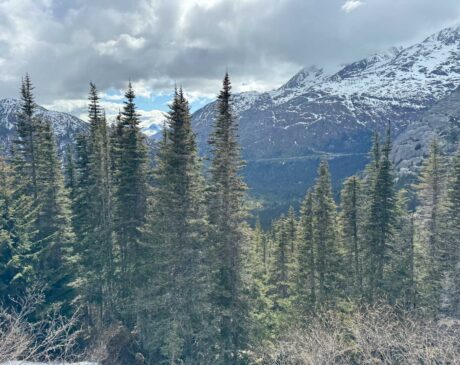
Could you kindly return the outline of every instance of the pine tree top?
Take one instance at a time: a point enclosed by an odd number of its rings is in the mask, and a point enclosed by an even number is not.
[[[134,103],[135,97],[135,93],[132,86],[131,82],[129,82],[127,91],[125,93],[125,98],[124,105],[123,109],[121,113],[121,121],[123,125],[132,128],[137,128],[140,122],[139,118],[139,114],[137,112],[135,102]]]
[[[31,81],[30,77],[27,72],[25,76],[22,80],[21,88],[20,92],[21,98],[21,109],[23,114],[28,117],[31,118],[33,114],[35,107],[35,103],[33,93],[34,88]]]
[[[98,94],[98,91],[95,84],[91,82],[90,85],[90,89],[88,98],[89,102],[88,107],[88,114],[91,125],[95,125],[99,124],[99,123],[102,118],[102,109],[100,105],[100,98]]]

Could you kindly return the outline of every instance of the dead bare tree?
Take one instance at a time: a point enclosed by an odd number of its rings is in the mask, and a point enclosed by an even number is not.
[[[14,305],[7,307],[0,307],[0,364],[10,361],[20,360],[23,361],[37,361],[48,362],[52,360],[69,360],[76,356],[75,352],[77,340],[79,335],[78,324],[78,310],[70,318],[60,315],[57,311],[37,321],[30,321],[30,317],[44,300],[41,290],[31,290],[24,297],[14,300]]]
[[[368,364],[391,365],[397,364],[406,365],[422,364],[427,365],[453,365],[460,364],[460,322],[453,320],[446,320],[439,322],[423,320],[418,317],[408,313],[395,312],[390,306],[374,306],[361,311],[357,311],[347,316],[330,313],[323,314],[303,328],[294,328],[285,336],[279,340],[272,350],[261,349],[254,357],[253,362],[269,365],[339,365]]]

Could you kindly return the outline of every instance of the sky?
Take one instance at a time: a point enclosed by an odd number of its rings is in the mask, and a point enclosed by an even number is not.
[[[227,69],[233,82],[234,91],[266,91],[279,87],[302,68],[314,65],[325,68],[354,61],[393,46],[410,45],[447,26],[460,22],[460,0],[455,0],[0,0],[0,98],[17,96],[22,76],[28,71],[34,84],[37,102],[51,109],[68,112],[84,118],[89,81],[96,83],[109,117],[114,117],[120,108],[128,81],[132,82],[137,95],[137,102],[144,121],[160,122],[175,85],[183,86],[194,111],[217,96],[224,73]]]

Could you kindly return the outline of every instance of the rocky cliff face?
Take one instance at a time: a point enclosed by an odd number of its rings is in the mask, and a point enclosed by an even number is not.
[[[451,155],[459,148],[460,136],[460,88],[441,100],[422,114],[420,119],[411,122],[403,132],[398,135],[394,142],[394,147],[392,153],[394,163],[400,178],[411,180],[419,170],[424,158],[428,155],[430,145],[435,137],[438,141],[442,151],[446,156]]]

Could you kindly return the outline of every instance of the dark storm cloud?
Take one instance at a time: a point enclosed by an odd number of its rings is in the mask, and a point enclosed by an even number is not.
[[[101,89],[124,87],[127,79],[135,81],[146,94],[151,88],[157,91],[170,90],[175,81],[181,83],[191,92],[214,93],[225,68],[230,68],[236,88],[272,87],[284,81],[301,67],[314,64],[326,66],[351,61],[394,45],[406,44],[450,24],[460,18],[460,2],[456,0],[223,0],[31,0],[0,0],[0,97],[16,96],[20,76],[29,71],[39,91],[39,101],[46,103],[84,98],[89,80],[96,82]]]

